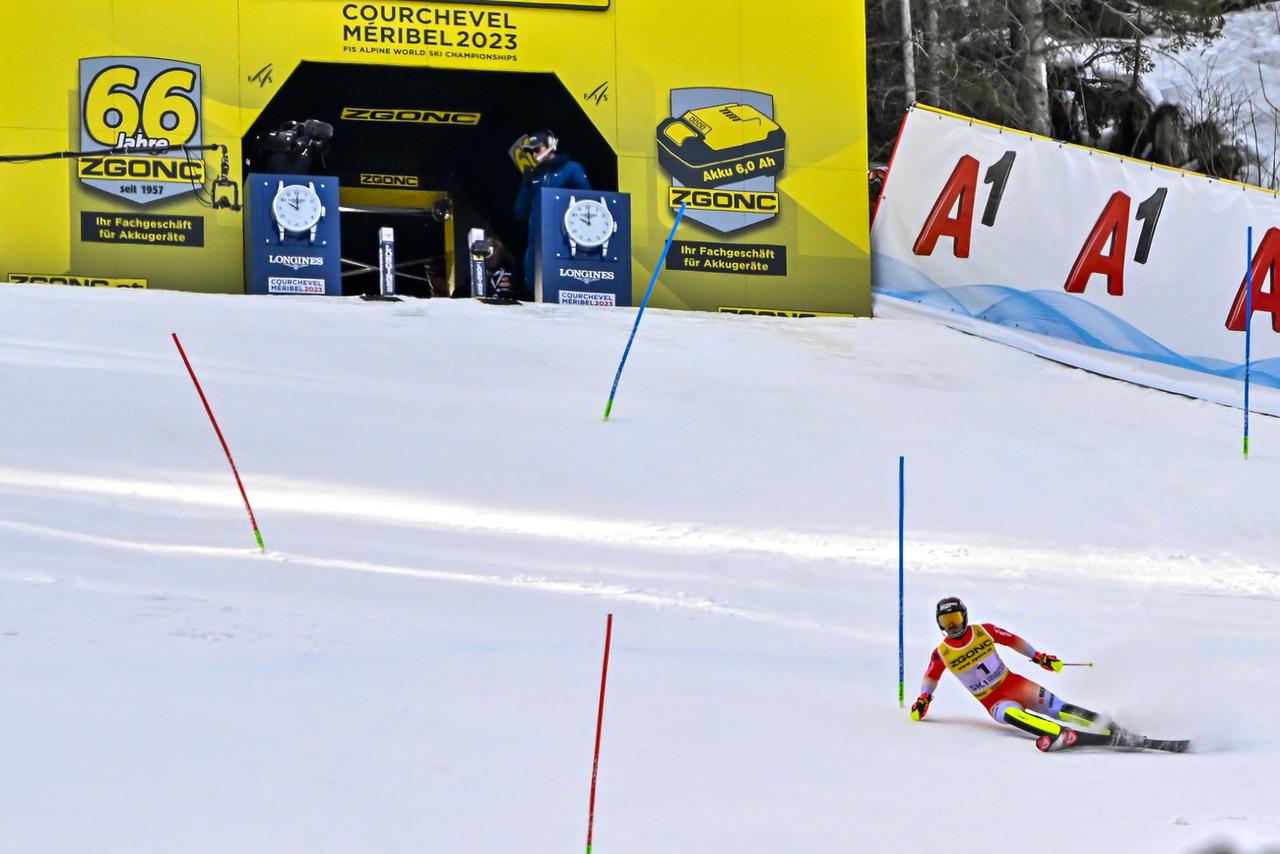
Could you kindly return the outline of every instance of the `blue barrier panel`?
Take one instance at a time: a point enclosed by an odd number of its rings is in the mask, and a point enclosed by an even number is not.
[[[539,275],[535,298],[542,302],[619,306],[632,306],[631,271],[631,226],[630,195],[625,193],[553,188],[543,190],[540,201],[541,230],[539,248]]]
[[[341,295],[341,254],[339,200],[339,183],[337,177],[252,173],[246,179],[245,254],[246,292],[252,294],[314,294]]]

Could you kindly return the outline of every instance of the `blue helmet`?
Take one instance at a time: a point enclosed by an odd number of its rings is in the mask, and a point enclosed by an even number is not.
[[[551,151],[555,151],[558,144],[558,139],[552,131],[545,129],[531,133],[527,135],[521,147],[525,150],[530,151],[534,151],[545,146]]]

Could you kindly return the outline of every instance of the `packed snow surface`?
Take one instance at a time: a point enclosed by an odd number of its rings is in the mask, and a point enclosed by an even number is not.
[[[1250,459],[1241,456],[1241,411],[1111,381],[928,323],[877,319],[770,319],[647,311],[608,423],[600,415],[636,310],[179,294],[0,285],[0,385],[6,401],[0,450],[0,825],[4,850],[28,852],[561,852],[583,850],[607,613],[614,614],[593,841],[596,854],[953,850],[1182,853],[1225,839],[1252,851],[1280,841],[1277,650],[1280,646],[1280,533],[1273,514],[1280,469],[1280,421],[1254,416]],[[995,722],[946,675],[926,721],[913,723],[898,701],[898,456],[905,456],[905,628],[907,704],[938,641],[933,604],[944,595],[963,596],[975,621],[995,622],[1065,660],[1096,664],[1048,674],[1006,649],[1012,669],[1150,736],[1194,738],[1193,753],[1038,752],[1030,739]],[[178,333],[242,472],[267,549],[259,553],[229,467],[170,335]]]

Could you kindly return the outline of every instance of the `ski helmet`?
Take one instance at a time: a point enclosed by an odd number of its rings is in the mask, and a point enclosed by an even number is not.
[[[538,162],[542,162],[554,154],[558,145],[558,139],[550,129],[544,129],[527,135],[522,145],[522,149],[533,154]],[[540,156],[534,152],[543,151]]]
[[[939,629],[946,633],[950,638],[958,638],[963,635],[968,626],[967,609],[964,603],[958,597],[947,597],[937,603],[935,616]],[[960,618],[958,624],[955,618],[946,615],[959,614]]]

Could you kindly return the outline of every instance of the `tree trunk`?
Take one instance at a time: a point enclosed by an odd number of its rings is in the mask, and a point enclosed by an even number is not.
[[[901,30],[904,73],[905,103],[909,106],[915,102],[917,97],[914,58],[914,49],[910,0],[901,0],[900,4],[901,12]]]
[[[1047,83],[1045,28],[1042,0],[1012,0],[1010,6],[1013,17],[1015,67],[1017,71],[1016,90],[1017,103],[1023,118],[1025,130],[1048,136],[1051,132]]]
[[[1139,4],[1136,10],[1136,21],[1134,27],[1133,66],[1130,85],[1130,92],[1138,92],[1141,78],[1140,74],[1142,62],[1144,36],[1142,29],[1142,8]]]
[[[942,55],[942,49],[939,43],[939,23],[937,2],[925,2],[924,41],[926,56],[924,79],[921,96],[924,102],[933,106],[943,107],[940,97],[940,70]]]

